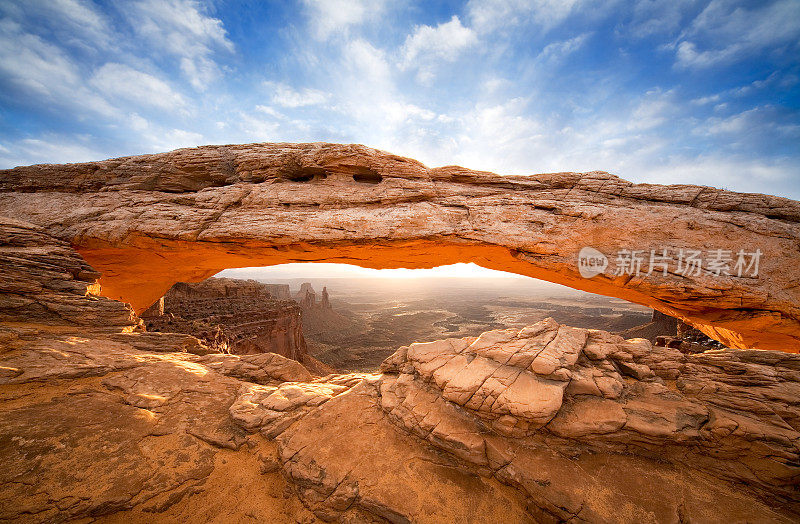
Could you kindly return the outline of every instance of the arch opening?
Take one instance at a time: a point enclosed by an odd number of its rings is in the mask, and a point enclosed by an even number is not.
[[[346,264],[314,263],[292,263],[265,267],[227,269],[197,284],[176,283],[159,302],[141,314],[149,331],[177,331],[195,336],[217,351],[240,354],[272,352],[298,360],[322,375],[331,372],[374,372],[399,347],[451,338],[475,338],[488,331],[507,330],[517,331],[550,318],[559,324],[604,331],[627,338],[644,338],[655,344],[677,339],[678,322],[637,304],[527,277],[462,263],[425,269],[368,269]],[[720,348],[719,344],[705,339],[704,344],[684,344],[681,350],[688,353]]]
[[[259,243],[194,242],[140,238],[130,243],[136,246],[122,248],[95,241],[77,248],[88,262],[101,271],[101,292],[104,296],[131,303],[137,313],[144,311],[176,282],[199,282],[228,268],[263,267],[289,263],[319,262],[342,263],[370,269],[421,269],[460,263],[471,263],[481,267],[558,284],[589,293],[618,298],[656,310],[683,321],[730,348],[773,348],[777,345],[784,351],[798,352],[788,327],[782,334],[780,315],[765,318],[751,330],[752,316],[727,318],[727,311],[704,307],[688,309],[648,294],[646,286],[626,286],[626,282],[606,278],[588,279],[576,275],[571,260],[563,271],[542,268],[531,262],[532,256],[499,246],[448,241],[444,239],[376,243],[365,241],[327,243],[275,245]]]

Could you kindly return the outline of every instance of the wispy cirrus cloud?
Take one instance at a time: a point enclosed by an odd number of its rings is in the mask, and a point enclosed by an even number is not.
[[[316,39],[323,40],[338,34],[345,34],[352,28],[356,28],[367,21],[374,20],[382,13],[386,6],[385,0],[301,0],[309,20],[310,32]]]
[[[271,94],[272,103],[284,107],[293,108],[318,105],[324,103],[329,100],[330,96],[329,94],[316,89],[304,88],[295,89],[283,83],[270,81],[265,81],[264,85]]]
[[[220,69],[213,57],[216,50],[232,52],[235,46],[229,38],[221,20],[208,15],[203,5],[193,0],[139,0],[120,7],[137,35],[150,46],[177,59],[181,71],[195,89],[202,91],[220,75]]]
[[[110,24],[107,16],[89,0],[10,0],[0,4],[0,14],[7,20],[11,20],[22,25],[24,30],[44,29],[61,44],[90,51],[97,45],[108,47],[114,46]]]
[[[448,22],[442,23],[434,27],[427,25],[417,26],[407,38],[401,49],[401,58],[400,65],[401,69],[416,69],[418,73],[418,79],[424,82],[433,79],[436,64],[441,61],[455,61],[462,52],[478,43],[478,38],[473,30],[462,25],[461,21],[455,14]]]
[[[526,23],[533,23],[543,30],[549,30],[563,21],[576,9],[582,4],[583,0],[470,0],[465,7],[474,28],[481,33],[514,26]]]
[[[754,5],[735,0],[712,0],[692,22],[675,44],[676,67],[700,69],[721,65],[726,65],[779,46],[787,46],[789,52],[800,53],[800,3],[794,0],[783,0],[759,2]]]
[[[21,25],[9,19],[2,19],[0,23],[0,83],[5,84],[5,92],[19,100],[21,104],[32,104],[36,98],[45,101],[45,105],[88,112],[94,116],[109,116],[115,113],[114,106],[86,85],[83,79],[84,70],[61,47],[38,36],[25,31]]]
[[[126,65],[115,63],[107,63],[95,71],[88,83],[109,100],[131,104],[137,107],[150,107],[170,112],[185,111],[187,106],[187,102],[184,96],[172,89],[166,81],[151,74],[138,70]]]

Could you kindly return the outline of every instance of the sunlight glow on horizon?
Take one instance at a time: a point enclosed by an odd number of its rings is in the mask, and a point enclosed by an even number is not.
[[[409,269],[405,268],[389,269],[372,269],[348,264],[326,263],[290,263],[264,267],[231,268],[218,273],[216,277],[236,278],[273,279],[329,278],[374,278],[397,279],[438,278],[526,278],[521,275],[488,269],[472,263],[459,263],[434,267],[429,269]]]

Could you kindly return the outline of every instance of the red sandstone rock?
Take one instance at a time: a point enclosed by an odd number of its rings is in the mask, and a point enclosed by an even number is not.
[[[800,350],[800,294],[796,261],[800,246],[800,203],[783,198],[688,185],[633,184],[603,172],[546,174],[506,177],[452,166],[430,169],[416,161],[361,146],[316,143],[211,146],[81,164],[28,166],[0,172],[0,214],[33,222],[72,244],[100,273],[103,295],[131,303],[137,312],[147,308],[176,282],[200,281],[224,268],[308,261],[344,262],[370,267],[429,267],[463,261],[522,274],[642,304],[683,320],[730,347],[771,349],[793,352]],[[715,276],[711,270],[687,275],[675,271],[679,249],[732,253],[759,250],[763,254],[757,277],[749,273]],[[662,247],[670,248],[669,272],[645,271],[637,276],[613,274],[620,266],[613,257],[623,249],[661,252]],[[607,273],[583,279],[578,270],[578,252],[589,245],[610,257]]]
[[[475,339],[454,339],[403,347],[387,360],[382,373],[313,378],[295,361],[276,355],[195,355],[181,349],[188,335],[139,332],[128,308],[89,294],[91,275],[73,249],[27,223],[2,222],[0,269],[15,272],[2,297],[28,307],[3,309],[0,345],[0,520],[30,522],[110,519],[118,522],[259,520],[269,522],[335,520],[346,522],[554,521],[627,522],[795,522],[800,512],[797,463],[800,452],[800,356],[780,352],[731,350],[691,355],[594,330],[570,328],[547,320],[521,330],[490,331]]]
[[[300,362],[316,373],[327,374],[334,370],[309,356],[302,329],[301,307],[291,300],[276,300],[270,290],[274,288],[253,280],[241,280],[222,278],[211,278],[199,283],[176,283],[164,297],[164,315],[150,316],[144,320],[149,331],[187,333],[203,341],[210,347],[224,353],[241,354],[275,353]]]

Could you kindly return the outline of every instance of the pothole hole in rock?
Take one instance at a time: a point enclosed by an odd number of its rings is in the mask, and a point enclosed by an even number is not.
[[[149,331],[178,331],[194,335],[218,351],[242,354],[273,352],[298,360],[316,372],[343,371],[377,371],[382,361],[403,345],[452,338],[476,337],[485,332],[500,329],[520,329],[550,317],[560,324],[608,331],[629,338],[644,338],[665,344],[695,343],[691,351],[711,350],[715,343],[684,327],[680,337],[678,320],[622,299],[597,295],[528,277],[461,263],[429,269],[369,269],[343,264],[319,263],[293,263],[264,267],[228,269],[200,283],[176,283],[164,297],[141,315]]]
[[[308,182],[314,180],[323,180],[327,178],[327,173],[325,169],[320,167],[306,166],[295,166],[291,169],[287,170],[283,177],[286,179],[295,182]]]
[[[356,182],[371,184],[376,184],[380,183],[383,179],[382,175],[376,171],[368,168],[359,168],[352,176]]]

